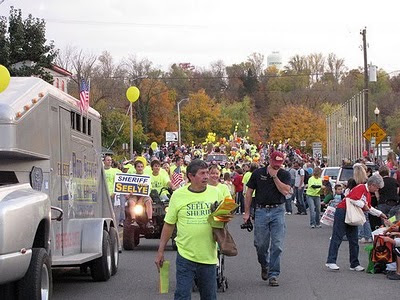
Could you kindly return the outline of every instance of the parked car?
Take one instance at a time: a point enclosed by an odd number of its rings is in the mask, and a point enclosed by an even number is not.
[[[227,156],[225,154],[215,153],[211,153],[207,155],[206,162],[210,164],[211,163],[214,161],[218,164],[221,165],[225,165],[225,164],[227,160]]]
[[[353,177],[353,165],[347,165],[340,168],[335,184],[338,184],[347,185],[347,181],[351,178]],[[378,166],[372,163],[366,163],[367,168],[370,167],[374,173],[376,171],[380,168]]]
[[[322,169],[321,179],[322,178],[325,176],[329,176],[330,179],[329,180],[333,188],[336,183],[340,168],[341,167],[326,167]]]

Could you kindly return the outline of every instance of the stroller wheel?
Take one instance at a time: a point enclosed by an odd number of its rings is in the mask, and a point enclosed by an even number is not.
[[[228,287],[227,280],[225,280],[227,279],[223,280],[222,285],[222,292],[225,292],[226,291]]]

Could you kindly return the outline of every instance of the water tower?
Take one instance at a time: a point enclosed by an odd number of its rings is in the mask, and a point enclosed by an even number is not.
[[[282,58],[279,52],[278,51],[274,51],[269,55],[267,57],[267,67],[275,66],[278,70],[282,69]]]

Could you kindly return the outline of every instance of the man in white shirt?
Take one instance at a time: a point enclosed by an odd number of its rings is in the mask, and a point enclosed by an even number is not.
[[[295,180],[294,189],[296,200],[297,213],[295,214],[302,215],[307,215],[304,199],[304,181],[305,173],[306,171],[302,168],[300,166],[299,162],[294,162],[293,167],[296,171],[296,175]]]

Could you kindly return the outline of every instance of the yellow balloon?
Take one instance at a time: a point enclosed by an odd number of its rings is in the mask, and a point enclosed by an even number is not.
[[[10,81],[10,74],[7,68],[2,65],[0,65],[0,93],[4,91],[8,86]]]
[[[127,89],[126,94],[127,99],[132,103],[136,102],[138,99],[140,95],[140,92],[138,88],[134,86],[132,86]]]
[[[150,146],[153,151],[157,149],[157,145],[158,146],[156,142],[152,142]]]

